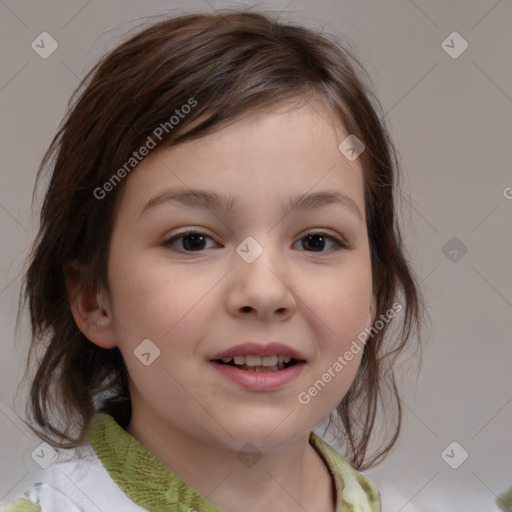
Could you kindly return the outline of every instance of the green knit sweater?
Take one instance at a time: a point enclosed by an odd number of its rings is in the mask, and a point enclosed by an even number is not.
[[[76,457],[66,462],[57,460],[47,471],[45,481],[36,483],[24,496],[11,504],[5,512],[101,512],[138,512],[142,511],[159,512],[223,512],[171,472],[161,461],[121,427],[110,414],[98,413],[93,419],[88,433],[90,456],[83,459]],[[309,441],[328,467],[335,483],[337,494],[336,512],[378,512],[380,508],[378,491],[370,480],[355,470],[334,450],[318,436],[311,432]]]

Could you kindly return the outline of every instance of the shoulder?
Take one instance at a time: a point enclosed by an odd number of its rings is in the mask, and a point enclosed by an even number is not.
[[[90,445],[86,445],[78,450],[71,450],[64,456],[59,455],[58,460],[50,467],[37,474],[37,480],[23,495],[12,502],[4,509],[0,503],[0,512],[96,512],[100,510],[107,510],[111,512],[138,512],[142,509],[136,505],[119,489],[106,470]]]
[[[311,433],[310,438],[310,442],[327,464],[335,480],[339,500],[346,506],[340,510],[351,510],[359,512],[380,512],[380,502],[378,490],[372,480],[360,472],[351,467],[339,453],[315,433]]]
[[[38,482],[33,484],[31,488],[24,493],[23,497],[17,499],[10,504],[6,509],[2,509],[2,512],[61,512],[64,510],[67,512],[82,512],[84,511],[71,501],[60,491],[42,482]]]
[[[22,496],[14,500],[5,508],[0,508],[1,512],[63,512],[83,512],[83,509],[74,503],[73,494],[69,492],[70,484],[78,475],[78,481],[80,472],[87,471],[94,463],[94,459],[87,458],[79,459],[77,450],[71,450],[67,452],[60,451],[56,462],[47,468],[34,474],[30,486]]]
[[[35,495],[37,492],[37,488],[36,486],[41,484],[35,484],[33,488],[27,491],[24,496],[18,499],[13,502],[6,508],[1,509],[2,512],[41,512],[41,508],[39,503]]]

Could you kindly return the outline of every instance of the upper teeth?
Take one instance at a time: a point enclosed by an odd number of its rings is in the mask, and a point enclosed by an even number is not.
[[[271,367],[275,366],[279,363],[280,364],[289,363],[292,358],[287,356],[281,356],[275,355],[266,357],[262,357],[253,355],[246,356],[242,356],[226,357],[221,360],[225,363],[229,363],[233,361],[237,365],[245,365],[251,367],[260,367],[258,366]]]

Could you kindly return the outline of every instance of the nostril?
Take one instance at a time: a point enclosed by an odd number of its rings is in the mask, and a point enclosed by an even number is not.
[[[243,312],[251,312],[253,308],[249,306],[244,306],[246,307],[242,307],[241,310]]]

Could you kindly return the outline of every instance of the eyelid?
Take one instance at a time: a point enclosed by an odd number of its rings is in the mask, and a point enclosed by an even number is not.
[[[329,230],[319,228],[315,229],[309,230],[300,235],[299,240],[308,236],[322,236],[331,240],[337,243],[341,246],[346,248],[350,248],[351,246],[350,242],[341,234],[337,233],[333,233]]]
[[[170,236],[166,236],[162,244],[163,246],[168,247],[172,247],[172,243],[179,239],[189,235],[196,234],[212,240],[218,245],[220,244],[214,239],[214,237],[208,234],[201,228],[187,228],[182,231],[175,233]],[[186,251],[175,249],[179,252],[192,254],[194,251]],[[205,252],[204,251],[195,251],[197,252]]]
[[[293,245],[310,236],[320,236],[333,242],[336,247],[330,250],[324,251],[302,251],[305,252],[310,252],[313,254],[326,254],[330,253],[334,251],[346,249],[351,249],[351,244],[342,236],[338,234],[336,235],[324,230],[319,229],[315,230],[308,231],[302,234]]]
[[[304,239],[310,236],[320,236],[331,241],[335,246],[334,248],[326,251],[300,251],[303,252],[308,252],[320,254],[325,254],[344,249],[351,249],[352,245],[341,234],[333,234],[329,231],[324,229],[318,228],[303,232],[292,245],[293,246]],[[199,235],[214,241],[218,245],[220,244],[210,235],[203,231],[203,228],[191,228],[189,227],[166,238],[162,245],[169,247],[177,240],[186,236],[194,234]],[[194,252],[201,253],[208,249],[204,249],[200,251],[188,251],[172,248],[176,251],[187,254],[193,254]]]

